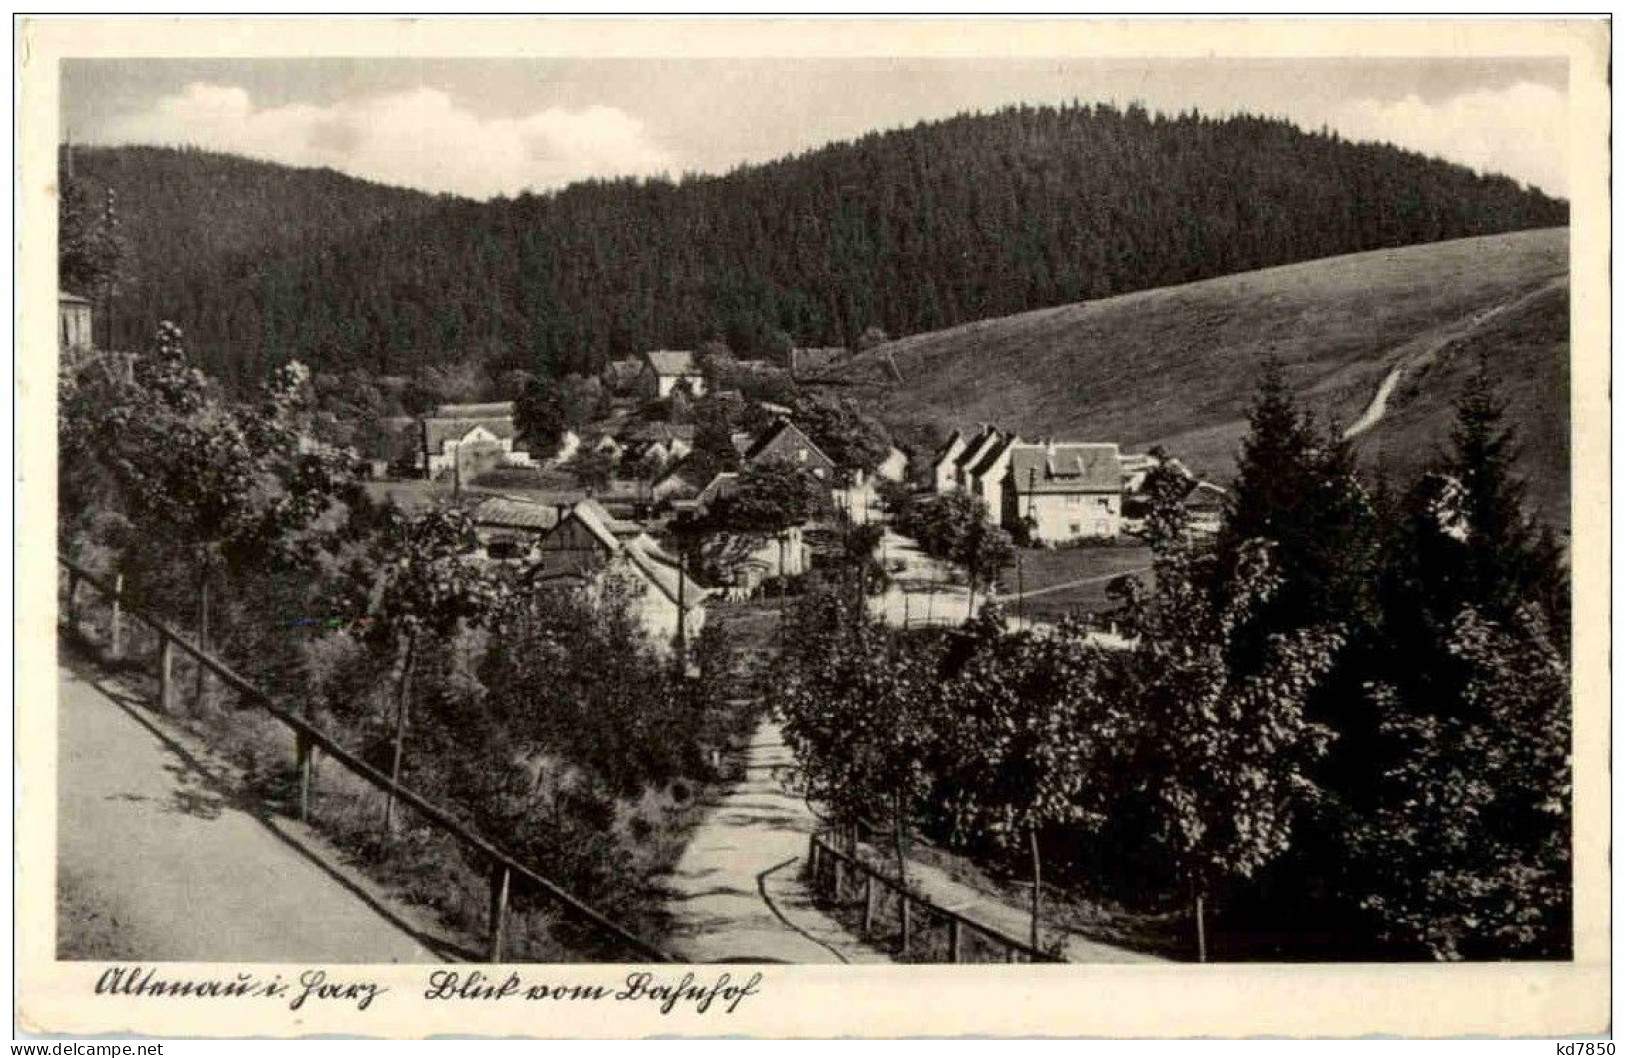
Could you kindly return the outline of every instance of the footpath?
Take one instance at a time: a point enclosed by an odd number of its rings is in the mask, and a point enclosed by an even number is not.
[[[745,777],[718,796],[694,832],[674,869],[661,881],[668,915],[667,949],[693,962],[760,962],[804,964],[890,962],[889,956],[860,942],[815,906],[800,877],[815,821],[803,800],[784,791],[779,774],[792,760],[776,725],[768,720],[759,726],[745,751]]]

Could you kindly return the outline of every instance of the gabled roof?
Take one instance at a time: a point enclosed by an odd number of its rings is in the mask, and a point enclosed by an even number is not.
[[[628,382],[635,378],[641,371],[643,367],[643,362],[636,358],[624,358],[610,361],[606,366],[606,372],[614,382]]]
[[[448,441],[459,441],[476,428],[482,428],[498,439],[511,439],[517,436],[512,417],[466,418],[445,418],[429,417],[422,420],[424,445],[431,452],[440,452],[444,443]]]
[[[954,461],[955,468],[966,470],[984,456],[989,449],[999,441],[1001,434],[995,427],[988,425],[970,442]]]
[[[959,456],[963,453],[965,446],[965,439],[961,431],[955,429],[944,444],[938,450],[934,456],[932,462],[933,467],[939,467],[945,463],[956,463]]]
[[[491,497],[478,504],[470,514],[477,525],[534,530],[549,530],[560,522],[558,507],[546,504],[521,502],[503,497]]]
[[[743,458],[747,463],[753,460],[789,431],[793,431],[795,436],[805,443],[808,448],[833,467],[834,463],[792,420],[780,418],[765,431],[743,454]]]
[[[966,473],[973,477],[979,477],[991,471],[1004,455],[1014,446],[1021,443],[1019,437],[1013,434],[1004,435],[994,444],[986,449],[982,457],[966,468]]]
[[[1048,445],[1022,444],[1012,448],[1008,475],[1017,494],[1038,493],[1121,492],[1122,484],[1118,445],[1102,443],[1057,443]]]
[[[652,350],[645,353],[644,358],[652,370],[659,376],[694,376],[699,374],[698,366],[693,352],[688,350]]]
[[[739,473],[734,471],[722,471],[715,475],[689,503],[697,510],[707,508],[718,500],[732,495],[738,490]]]
[[[1182,503],[1187,509],[1195,511],[1222,510],[1227,496],[1226,491],[1221,487],[1205,481],[1198,481],[1184,497]]]
[[[623,552],[644,577],[653,584],[674,604],[678,603],[681,594],[684,611],[699,605],[711,593],[692,578],[664,560],[648,546],[635,542],[623,548]],[[680,588],[679,577],[685,581]]]

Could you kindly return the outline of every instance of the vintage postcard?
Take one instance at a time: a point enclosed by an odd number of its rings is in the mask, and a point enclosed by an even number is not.
[[[17,1030],[35,1035],[246,1036],[1594,1036],[1609,1031],[1609,23],[1463,20],[29,18],[16,23],[18,84]]]

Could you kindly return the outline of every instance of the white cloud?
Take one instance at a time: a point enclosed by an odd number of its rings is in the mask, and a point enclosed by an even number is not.
[[[648,175],[676,170],[675,160],[649,136],[641,121],[618,109],[598,105],[575,111],[553,107],[518,118],[482,118],[437,89],[421,88],[321,106],[300,104],[257,109],[248,93],[240,87],[192,82],[179,94],[162,97],[147,111],[115,122],[105,140],[112,143],[186,144],[300,166],[326,166],[375,181],[483,198],[530,189],[547,189],[591,176]]]
[[[1566,93],[1548,86],[1525,82],[1502,89],[1472,91],[1438,103],[1426,103],[1414,94],[1396,102],[1352,101],[1331,114],[1329,123],[1348,138],[1383,140],[1473,167],[1481,171],[1502,173],[1554,195],[1565,196],[1569,193],[1568,164],[1568,102]]]

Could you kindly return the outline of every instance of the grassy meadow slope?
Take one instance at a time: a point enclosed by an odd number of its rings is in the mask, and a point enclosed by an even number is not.
[[[860,393],[892,421],[927,420],[961,428],[989,420],[1028,436],[1118,441],[1131,451],[1162,443],[1206,475],[1229,478],[1261,358],[1272,351],[1284,361],[1290,380],[1317,414],[1354,424],[1391,368],[1406,364],[1385,416],[1359,437],[1362,451],[1400,470],[1413,469],[1432,443],[1445,441],[1462,358],[1449,354],[1467,346],[1482,347],[1505,362],[1513,415],[1528,438],[1524,466],[1543,505],[1559,498],[1548,484],[1567,481],[1567,230],[1560,227],[1328,258],[990,320],[893,341],[859,356],[848,370]]]
[[[1509,420],[1517,425],[1520,454],[1519,464],[1531,507],[1556,528],[1567,528],[1570,497],[1569,337],[1570,320],[1567,282],[1543,290],[1463,337],[1440,348],[1435,355],[1409,369],[1391,395],[1384,419],[1355,443],[1363,461],[1403,480],[1412,477],[1448,444],[1454,412],[1452,401],[1461,391],[1482,351],[1492,358]]]

